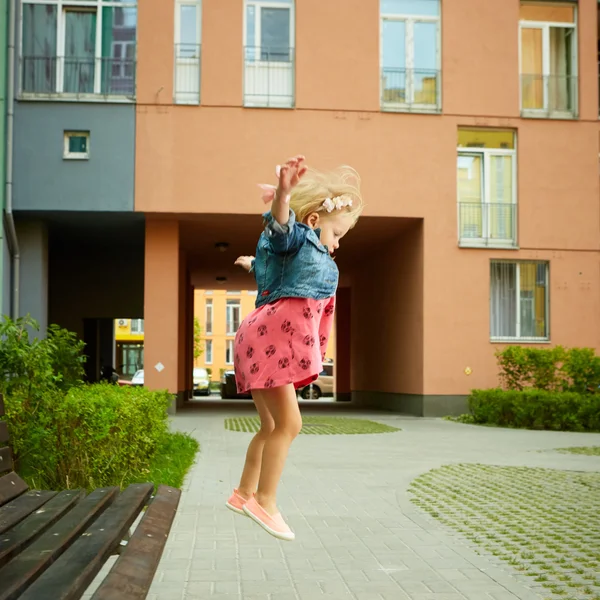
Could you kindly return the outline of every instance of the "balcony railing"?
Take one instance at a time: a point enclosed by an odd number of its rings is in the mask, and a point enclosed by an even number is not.
[[[21,92],[25,95],[57,96],[55,95],[76,96],[96,95],[101,96],[122,96],[131,98],[135,97],[135,85],[136,63],[134,59],[120,58],[92,58],[23,56],[21,60]]]
[[[381,74],[381,105],[384,110],[411,110],[416,112],[439,111],[441,107],[440,97],[441,85],[441,72],[437,70],[393,68],[383,68]]]
[[[174,101],[178,104],[199,104],[200,98],[201,46],[197,44],[175,44],[175,53]]]
[[[516,225],[517,205],[512,203],[472,203],[458,202],[459,244],[463,246],[482,247],[515,247],[517,239],[517,229]]]
[[[289,108],[294,107],[295,97],[295,69],[294,48],[271,48],[263,46],[248,46],[244,48],[245,56],[244,79],[244,105],[251,107],[266,107]]]
[[[570,75],[556,75],[522,74],[521,79],[521,108],[524,115],[528,116],[551,117],[577,117],[578,105],[578,78]]]

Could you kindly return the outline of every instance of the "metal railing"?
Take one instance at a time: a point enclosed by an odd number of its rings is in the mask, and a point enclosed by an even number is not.
[[[516,246],[516,227],[517,205],[512,203],[472,203],[458,202],[459,242],[466,245],[491,245]]]
[[[54,95],[58,94],[73,95],[95,95],[135,97],[136,60],[123,58],[81,58],[48,56],[44,57],[34,56],[22,56],[21,61],[21,92],[27,94]]]
[[[416,110],[420,108],[430,110],[440,108],[441,74],[440,70],[392,68],[382,68],[381,73],[381,103],[383,108],[408,107]]]
[[[174,53],[174,102],[180,104],[199,104],[200,100],[201,70],[201,45],[197,44],[175,44]]]
[[[245,46],[244,51],[244,105],[249,106],[292,108],[295,101],[295,48],[277,48],[261,46]]]
[[[578,108],[578,78],[570,75],[555,75],[521,74],[521,108],[524,113],[537,113],[542,116],[563,115],[569,115],[576,116]]]

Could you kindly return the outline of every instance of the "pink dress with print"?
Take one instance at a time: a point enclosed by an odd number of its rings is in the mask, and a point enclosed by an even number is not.
[[[317,379],[320,372],[333,322],[335,306],[335,298],[320,300],[300,298],[283,298],[271,304],[263,305],[252,312],[241,325],[235,338],[235,356],[234,361],[238,394],[257,389],[273,388],[292,383],[297,389],[305,386]]]

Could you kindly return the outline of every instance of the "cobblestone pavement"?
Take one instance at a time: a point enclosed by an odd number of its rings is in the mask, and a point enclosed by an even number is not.
[[[226,404],[220,409],[188,410],[172,418],[173,428],[193,434],[202,446],[196,463],[187,477],[178,513],[149,598],[153,600],[213,599],[232,600],[319,600],[323,598],[367,600],[537,600],[545,597],[538,584],[506,563],[477,552],[480,548],[470,540],[441,523],[412,502],[408,487],[417,477],[443,465],[473,463],[506,466],[524,466],[588,472],[600,471],[599,457],[555,452],[555,448],[600,445],[600,435],[482,428],[439,420],[410,418],[387,413],[349,412],[343,416],[371,419],[401,429],[397,432],[368,435],[301,435],[293,444],[280,490],[279,503],[283,513],[296,534],[296,542],[288,543],[272,539],[250,520],[226,510],[224,502],[238,480],[250,433],[225,430],[224,418],[246,413]],[[315,413],[307,409],[304,414],[341,415],[334,407]]]

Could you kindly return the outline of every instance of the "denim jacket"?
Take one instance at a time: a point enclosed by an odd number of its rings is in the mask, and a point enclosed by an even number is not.
[[[259,239],[251,271],[254,273],[258,289],[256,307],[287,297],[311,298],[319,300],[333,297],[338,287],[339,271],[327,248],[320,243],[320,229],[314,230],[296,220],[295,214],[291,209],[288,223],[282,226],[275,220],[270,212],[263,214],[266,226]]]

